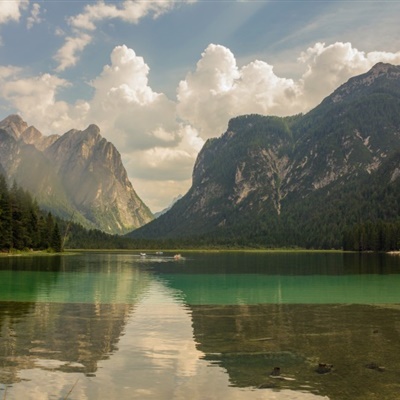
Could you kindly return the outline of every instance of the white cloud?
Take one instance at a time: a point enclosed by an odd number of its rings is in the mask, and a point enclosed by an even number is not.
[[[34,24],[38,24],[42,22],[42,18],[40,16],[40,6],[37,2],[32,5],[31,14],[27,19],[27,29],[31,29],[32,28]]]
[[[113,4],[106,4],[102,2],[99,2],[93,5],[88,5],[84,7],[84,12],[76,16],[69,18],[69,22],[72,27],[79,30],[82,29],[92,31],[96,29],[96,23],[104,20],[117,18],[129,23],[138,23],[141,18],[152,14],[155,18],[168,11],[176,5],[176,1],[172,0],[150,2],[126,0],[121,5]]]
[[[21,10],[26,9],[29,3],[29,0],[14,0],[12,1],[0,1],[0,24],[9,22],[10,21],[19,21],[21,14]]]
[[[63,71],[68,68],[75,65],[79,59],[79,55],[84,49],[92,40],[92,36],[82,33],[74,37],[70,36],[67,37],[64,44],[57,52],[54,58],[58,63],[57,71],[59,72]]]
[[[136,55],[135,51],[124,45],[118,46],[111,52],[111,64],[104,67],[100,76],[93,81],[93,87],[95,87],[97,96],[102,98],[113,94],[113,91],[119,91],[120,96],[125,102],[129,103],[133,102],[141,105],[145,105],[154,101],[159,95],[153,91],[148,85],[148,74],[150,69],[142,57]]]
[[[59,133],[63,133],[75,126],[82,127],[81,122],[85,123],[85,102],[79,101],[73,106],[63,101],[58,101],[57,96],[58,92],[69,85],[67,81],[54,75],[45,74],[35,77],[30,77],[26,78],[18,76],[18,70],[9,67],[4,70],[8,73],[9,79],[0,86],[2,97],[8,101],[12,106],[20,112],[25,120],[30,124],[34,125],[41,130],[44,134]],[[2,69],[0,66],[0,76]]]
[[[149,68],[142,57],[136,55],[134,51],[124,46],[116,46],[111,55],[111,64],[104,67],[102,72],[92,83],[95,92],[91,102],[90,116],[109,132],[109,136],[117,140],[126,151],[133,149],[148,149],[156,146],[163,147],[176,145],[180,140],[180,126],[176,119],[175,103],[167,98],[164,94],[154,92],[148,84],[148,78]]]
[[[4,66],[0,65],[0,84],[1,84],[3,80],[11,79],[12,78],[16,76],[21,70],[21,68],[20,67],[10,66]]]

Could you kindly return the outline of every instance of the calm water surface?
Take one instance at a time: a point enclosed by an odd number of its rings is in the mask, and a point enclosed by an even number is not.
[[[317,253],[188,253],[183,260],[175,261],[170,255],[139,257],[136,253],[120,253],[82,253],[72,256],[0,258],[0,400],[43,400],[47,399],[94,400],[243,399],[277,399],[398,400],[400,391],[400,256]],[[317,373],[319,362],[334,365],[327,373]],[[269,375],[275,367],[280,367],[280,376]]]

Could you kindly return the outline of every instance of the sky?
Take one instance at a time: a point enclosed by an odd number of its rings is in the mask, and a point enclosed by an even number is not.
[[[400,1],[281,0],[277,1],[223,0],[138,1],[134,0],[111,1],[61,0],[0,0],[0,120],[15,112],[46,135],[64,133],[73,128],[84,129],[91,124],[99,125],[102,135],[118,148],[134,189],[154,213],[169,205],[174,197],[185,194],[190,187],[193,168],[198,153],[207,139],[218,137],[225,132],[230,118],[250,113],[284,116],[307,112],[352,76],[367,72],[377,61],[400,65]]]

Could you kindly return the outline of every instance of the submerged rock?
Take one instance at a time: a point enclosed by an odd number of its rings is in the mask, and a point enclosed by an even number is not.
[[[374,362],[372,362],[365,365],[365,367],[369,369],[375,370],[380,372],[384,372],[385,371],[385,367],[381,366],[380,366],[376,363]]]
[[[274,367],[270,374],[270,376],[280,376],[281,373],[280,368],[281,367]]]
[[[332,371],[333,365],[324,363],[319,363],[316,369],[316,372],[320,374],[324,374],[329,373]]]

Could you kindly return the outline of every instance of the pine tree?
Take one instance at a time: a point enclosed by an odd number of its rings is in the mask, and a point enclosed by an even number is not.
[[[62,240],[58,225],[58,223],[55,223],[52,234],[51,239],[51,247],[54,251],[58,252],[62,252]]]
[[[12,246],[12,219],[11,206],[9,192],[6,180],[4,176],[0,174],[0,250],[9,250]]]
[[[12,248],[19,249],[24,249],[24,228],[22,224],[22,207],[20,193],[19,189],[15,181],[14,181],[13,185],[10,191],[11,207],[12,219]]]

